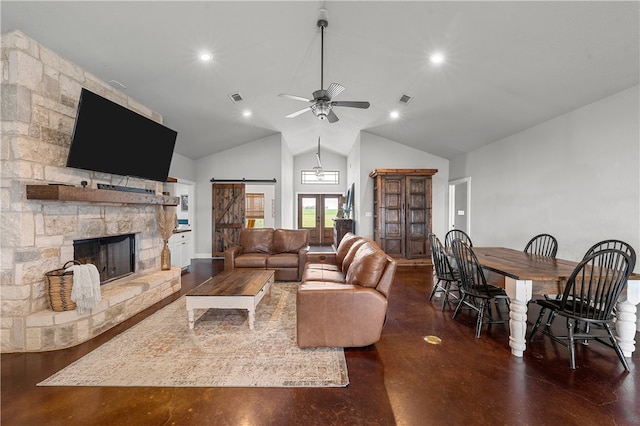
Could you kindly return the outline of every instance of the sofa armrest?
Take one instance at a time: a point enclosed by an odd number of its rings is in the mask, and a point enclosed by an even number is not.
[[[359,347],[371,345],[379,340],[386,316],[387,300],[383,294],[372,288],[367,288],[356,285],[310,281],[300,285],[297,292],[297,343],[299,347]]]
[[[244,252],[243,246],[237,245],[232,247],[225,250],[224,255],[224,271],[226,272],[234,270],[235,264],[235,258]]]
[[[309,246],[307,245],[298,250],[298,280],[301,281],[304,268],[304,264],[305,265],[307,261],[307,257],[309,249]]]

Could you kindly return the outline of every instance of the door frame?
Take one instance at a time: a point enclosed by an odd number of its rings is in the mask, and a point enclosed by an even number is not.
[[[449,201],[448,230],[454,229],[455,223],[455,216],[457,211],[460,206],[456,206],[455,189],[457,185],[465,184],[467,193],[465,210],[466,220],[466,233],[471,235],[471,214],[470,210],[471,204],[471,176],[459,179],[449,181]]]
[[[320,205],[317,206],[317,208],[322,208],[323,206],[321,201],[324,196],[339,197],[343,196],[344,198],[344,193],[340,192],[325,192],[327,191],[319,192],[302,191],[296,192],[295,203],[295,216],[294,220],[297,228],[300,228],[300,214],[299,216],[300,208],[300,204],[299,206],[301,196],[313,196],[320,197]],[[331,245],[333,242],[333,236],[326,241],[321,241],[321,245]],[[321,214],[321,222],[324,218],[324,208]]]

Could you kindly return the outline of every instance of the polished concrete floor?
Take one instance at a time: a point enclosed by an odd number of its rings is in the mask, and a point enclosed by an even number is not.
[[[569,370],[566,349],[542,337],[529,345],[523,359],[511,356],[508,345],[508,328],[504,325],[485,326],[479,339],[474,338],[474,317],[465,311],[452,321],[450,308],[441,313],[439,300],[429,301],[428,296],[432,285],[429,267],[402,267],[391,290],[388,318],[381,340],[373,346],[346,350],[350,382],[348,387],[339,389],[225,388],[124,388],[102,387],[37,387],[36,384],[173,300],[164,301],[89,342],[70,349],[47,353],[2,354],[1,425],[426,425],[640,425],[640,351],[636,351],[630,361],[631,371],[626,373],[613,350],[595,343],[577,349],[577,370]],[[195,260],[189,273],[184,274],[182,294],[222,269],[222,261]],[[428,335],[440,337],[441,345],[428,344],[423,338]]]

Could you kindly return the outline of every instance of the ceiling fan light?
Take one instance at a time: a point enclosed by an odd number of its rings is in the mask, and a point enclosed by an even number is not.
[[[321,120],[323,120],[327,119],[327,115],[330,113],[331,109],[331,105],[327,103],[323,102],[318,102],[311,106],[311,109],[314,115]]]

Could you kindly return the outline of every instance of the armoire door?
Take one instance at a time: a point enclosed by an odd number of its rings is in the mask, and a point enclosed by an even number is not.
[[[407,176],[405,183],[406,188],[405,203],[405,245],[406,249],[404,257],[410,259],[427,257],[430,252],[430,248],[428,244],[428,235],[431,231],[430,221],[431,215],[431,178],[423,176]]]
[[[386,176],[381,179],[381,204],[382,228],[380,231],[380,246],[384,252],[393,257],[405,257],[405,220],[404,209],[405,187],[405,180],[404,176]]]
[[[224,257],[224,251],[229,248],[239,243],[239,235],[244,223],[245,215],[245,183],[236,184],[214,183],[212,187],[212,253],[213,257]]]

